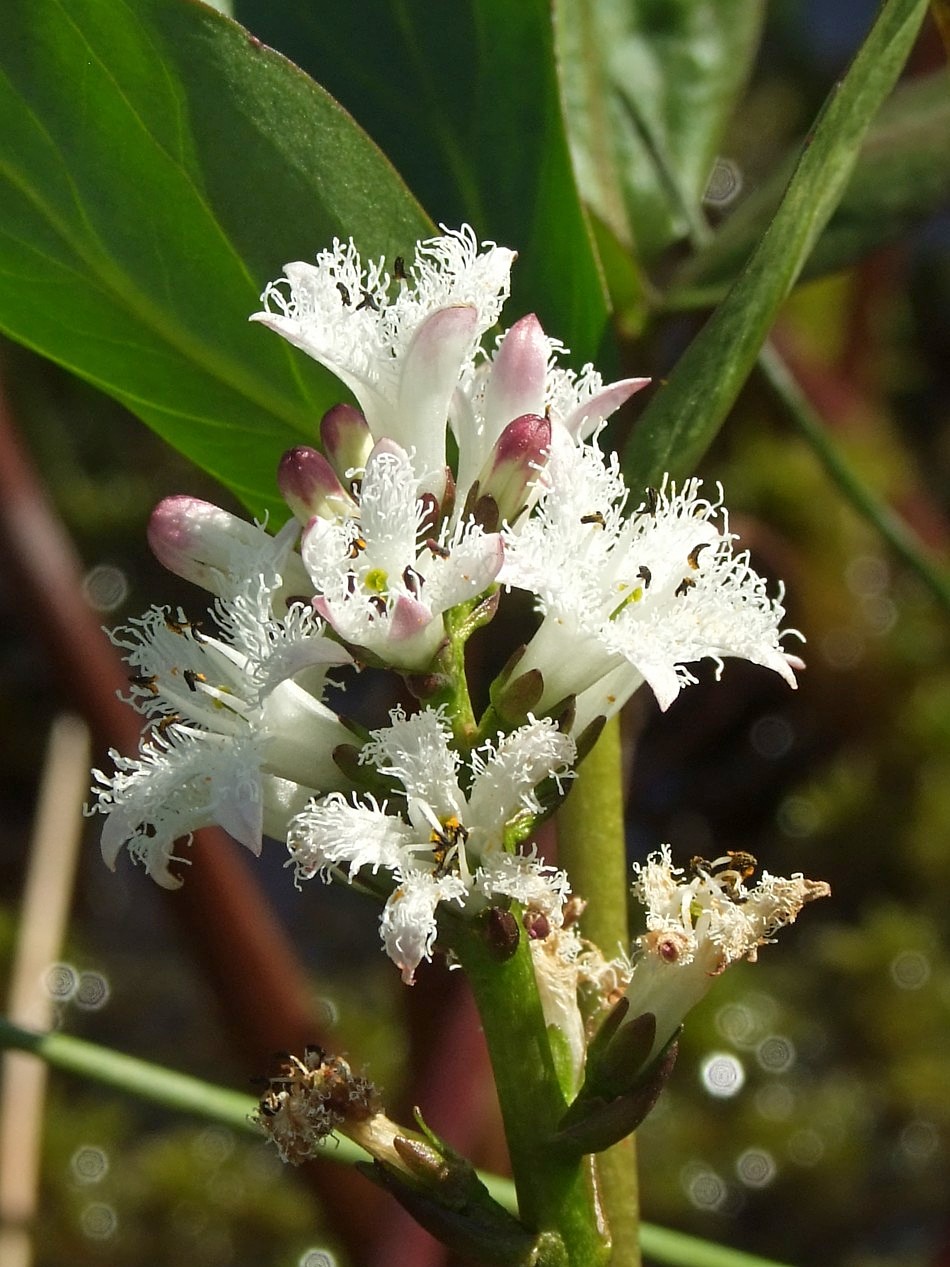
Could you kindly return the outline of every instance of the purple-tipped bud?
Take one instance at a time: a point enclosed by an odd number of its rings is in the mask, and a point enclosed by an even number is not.
[[[492,371],[486,388],[484,410],[486,425],[489,435],[498,434],[511,420],[527,414],[539,415],[544,411],[546,378],[550,346],[536,315],[530,313],[515,323],[507,333],[492,363]]]
[[[512,523],[523,510],[529,494],[545,461],[550,446],[552,430],[550,420],[535,414],[526,414],[516,418],[504,428],[477,482],[480,496],[492,498],[498,509],[499,519]]]
[[[277,482],[281,493],[296,518],[305,525],[314,517],[332,520],[353,515],[356,504],[342,486],[329,462],[320,452],[307,446],[298,446],[283,454],[278,467]]]
[[[329,461],[341,481],[349,488],[348,471],[363,469],[374,444],[374,440],[362,411],[348,404],[337,404],[325,414],[320,425],[321,443]]]
[[[216,589],[210,578],[211,571],[226,572],[236,543],[252,543],[259,534],[260,530],[213,504],[187,495],[177,495],[166,498],[157,505],[151,516],[147,531],[149,544],[155,556],[168,569],[183,578],[210,589]]]

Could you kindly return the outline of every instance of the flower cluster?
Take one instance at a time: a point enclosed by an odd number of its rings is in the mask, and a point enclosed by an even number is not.
[[[711,861],[693,857],[687,872],[673,865],[668,846],[635,867],[634,893],[646,910],[646,930],[637,940],[638,951],[627,996],[633,1016],[649,1012],[657,1018],[654,1051],[662,1050],[689,1011],[705,995],[715,978],[733,963],[743,959],[755,961],[760,946],[771,942],[782,927],[794,922],[804,905],[831,893],[826,882],[808,880],[798,873],[787,879],[764,872],[754,884],[750,883],[757,867],[756,859],[746,852],[733,852]]]
[[[276,480],[293,517],[275,536],[194,498],[170,498],[152,516],[149,537],[158,559],[214,596],[208,629],[160,607],[112,634],[131,666],[131,700],[150,724],[137,759],[113,754],[115,773],[95,772],[104,857],[113,867],[124,845],[160,884],[176,886],[174,843],[205,824],[218,823],[256,853],[264,834],[286,841],[297,883],[314,876],[360,884],[381,899],[383,946],[408,983],[432,951],[443,921],[517,907],[530,938],[546,1007],[567,1017],[580,979],[619,977],[609,965],[597,968],[565,916],[569,879],[523,843],[566,795],[586,729],[618,710],[643,681],[668,708],[700,660],[738,656],[775,671],[793,686],[799,661],[781,647],[782,605],[735,546],[720,499],[706,500],[696,480],[630,498],[615,456],[600,451],[602,424],[647,381],[630,377],[607,385],[591,365],[576,373],[563,365],[566,353],[531,314],[488,342],[508,293],[513,254],[462,229],[420,244],[413,260],[364,262],[353,243],[336,242],[312,263],[289,263],[253,318],[332,370],[356,400],[330,409],[320,424],[319,446],[297,446],[281,458]],[[482,717],[476,717],[465,672],[465,643],[514,588],[535,597],[538,631],[512,654]],[[412,715],[395,708],[386,727],[368,730],[336,713],[324,698],[329,670],[350,675],[366,666],[395,672],[422,703]],[[652,862],[637,881],[655,902]],[[744,918],[769,905],[764,897],[744,904]],[[704,958],[683,943],[681,963]],[[707,876],[702,895],[724,881]]]

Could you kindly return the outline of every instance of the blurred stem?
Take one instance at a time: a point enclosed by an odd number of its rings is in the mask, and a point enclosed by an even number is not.
[[[568,871],[574,891],[588,902],[582,918],[583,933],[609,958],[627,951],[629,940],[627,897],[628,884],[624,822],[621,731],[619,715],[608,723],[590,754],[584,759],[571,792],[558,815],[559,863]],[[610,1231],[612,1246],[611,1267],[637,1267],[640,1262],[640,1214],[635,1142],[632,1135],[595,1158],[601,1201]]]
[[[642,1249],[652,1262],[670,1267],[782,1267],[777,1262],[678,1232],[645,1223],[642,1228]]]
[[[52,1066],[178,1111],[199,1116],[238,1129],[260,1135],[247,1116],[256,1108],[256,1102],[250,1097],[59,1032],[40,1034],[23,1029],[0,1017],[0,1047],[17,1049],[34,1054]],[[363,1151],[354,1149],[353,1160],[365,1158]]]
[[[565,1161],[554,1154],[549,1141],[567,1107],[573,1077],[567,1061],[562,1062],[545,1025],[527,937],[521,936],[515,955],[500,963],[474,926],[459,921],[452,938],[453,948],[465,970],[476,1001],[492,1064],[518,1198],[520,1220],[532,1231],[552,1236],[550,1256],[540,1260],[570,1267],[603,1267],[609,1251],[602,1235],[589,1158]]]
[[[788,416],[816,455],[830,479],[855,510],[869,521],[900,558],[921,578],[944,608],[950,611],[950,573],[929,556],[917,535],[888,505],[873,492],[851,467],[773,344],[766,343],[759,356],[758,363],[761,373]]]
[[[257,1104],[252,1098],[61,1033],[37,1034],[22,1028],[0,1016],[0,1048],[28,1052],[53,1067],[174,1110],[212,1120],[260,1139],[261,1135],[249,1116]],[[673,1267],[779,1267],[783,1265],[650,1224],[642,1224],[642,1248],[654,1261]],[[514,1213],[517,1201],[512,1183],[500,1176],[478,1172],[491,1197]],[[369,1159],[367,1153],[344,1137],[325,1151],[326,1161],[347,1163]]]

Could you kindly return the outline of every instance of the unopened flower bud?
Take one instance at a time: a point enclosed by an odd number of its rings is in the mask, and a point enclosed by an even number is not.
[[[349,489],[351,480],[350,472],[363,470],[374,443],[370,429],[362,412],[353,406],[345,403],[334,406],[324,415],[320,425],[320,438],[326,456],[341,481]]]
[[[173,573],[220,596],[232,593],[234,579],[242,577],[248,553],[280,552],[279,542],[261,529],[210,503],[187,495],[175,495],[162,500],[152,513],[147,530],[149,544],[157,559]],[[311,588],[308,576],[298,557],[288,547],[283,550],[280,566],[286,593],[305,592]]]
[[[543,413],[550,344],[536,316],[529,313],[514,324],[505,336],[493,360],[491,376],[486,389],[484,410],[488,434],[498,434],[510,421],[523,415]]]
[[[284,453],[278,466],[277,481],[281,493],[294,515],[302,523],[307,525],[313,517],[334,520],[354,515],[356,505],[339,481],[328,460],[316,449],[306,446],[297,446]]]
[[[528,496],[543,465],[550,446],[552,430],[550,420],[535,414],[523,414],[506,425],[476,483],[480,499],[491,498],[497,507],[499,521],[514,522],[525,508]]]

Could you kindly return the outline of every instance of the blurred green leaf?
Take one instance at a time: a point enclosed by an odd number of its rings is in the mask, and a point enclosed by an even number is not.
[[[869,131],[843,198],[801,272],[805,280],[849,265],[880,244],[895,239],[950,199],[950,72],[942,71],[899,85]],[[687,308],[718,303],[738,273],[779,204],[791,171],[791,159],[729,218],[710,241],[676,273],[665,300],[669,308]]]
[[[148,0],[103,5],[99,0],[12,0],[4,9],[4,36],[0,50],[0,329],[68,367],[122,401],[167,440],[234,490],[255,513],[287,514],[275,494],[275,462],[289,445],[314,437],[319,415],[342,396],[339,384],[315,364],[246,318],[259,307],[260,290],[290,260],[310,257],[336,234],[353,237],[370,254],[406,252],[431,226],[387,161],[341,108],[306,76],[219,14],[190,0]]]
[[[469,221],[480,235],[519,250],[509,313],[536,311],[543,325],[572,349],[577,360],[597,359],[608,328],[608,305],[587,223],[578,196],[564,130],[555,71],[550,10],[545,0],[455,0],[449,7],[441,0],[362,0],[359,5],[326,7],[303,0],[275,5],[266,0],[236,0],[236,13],[254,32],[302,65],[346,107],[388,155],[436,221],[453,227]]]
[[[632,433],[624,453],[624,470],[633,488],[657,482],[666,471],[679,478],[691,472],[726,417],[751,370],[781,303],[787,296],[843,193],[867,128],[891,89],[910,51],[927,7],[926,0],[887,0],[845,77],[833,89],[803,150],[780,207],[734,287],[684,353],[666,384],[658,391]]]
[[[759,40],[764,10],[761,0],[562,0],[554,0],[557,49],[569,134],[583,198],[619,241],[645,262],[688,233],[698,210],[730,116],[746,80]]]

